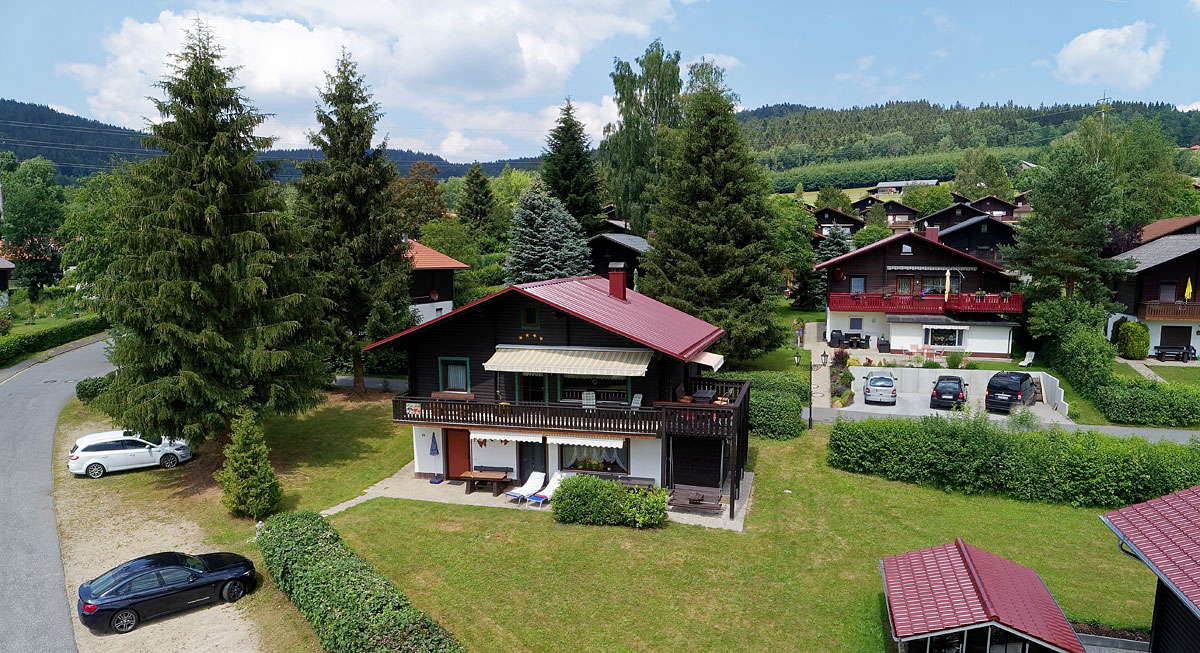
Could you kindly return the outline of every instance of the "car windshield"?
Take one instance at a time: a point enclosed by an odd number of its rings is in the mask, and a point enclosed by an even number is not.
[[[893,387],[893,382],[891,378],[885,377],[872,377],[869,381],[869,385],[872,387]]]
[[[90,585],[90,589],[93,596],[99,596],[104,594],[119,582],[128,578],[122,573],[125,569],[125,565],[112,569],[106,572],[92,581]]]
[[[199,559],[193,556],[185,554],[180,554],[181,562],[184,566],[194,571],[201,573],[205,572],[206,570],[204,563]]]

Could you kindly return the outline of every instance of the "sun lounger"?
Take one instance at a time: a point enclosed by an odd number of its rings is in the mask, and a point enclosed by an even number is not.
[[[1019,367],[1029,367],[1032,363],[1034,359],[1035,352],[1029,350],[1022,361],[1018,363]]]
[[[545,482],[546,477],[544,472],[532,472],[524,485],[519,488],[506,492],[506,496],[511,498],[516,499],[518,506],[522,500],[528,500],[530,496],[541,490]]]
[[[554,493],[565,476],[560,472],[556,472],[552,476],[548,485],[539,492],[535,493],[528,497],[529,503],[535,503],[540,507],[545,503],[551,501]]]

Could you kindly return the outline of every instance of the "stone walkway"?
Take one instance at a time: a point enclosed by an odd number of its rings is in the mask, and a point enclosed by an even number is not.
[[[409,462],[394,475],[371,486],[359,496],[322,511],[322,516],[329,516],[375,498],[386,497],[461,505],[468,505],[549,512],[549,508],[538,507],[524,502],[520,505],[504,495],[494,497],[487,488],[466,495],[464,485],[451,485],[449,481],[433,485],[426,479],[413,478],[413,463]],[[742,497],[737,503],[734,519],[730,520],[727,508],[719,513],[684,510],[668,508],[668,518],[676,522],[737,531],[742,531],[752,494],[754,473],[746,472],[742,485]]]
[[[811,322],[804,325],[803,345],[805,349],[811,352],[811,361],[819,361],[822,353],[827,353],[831,361],[834,353],[822,339],[824,332],[824,322]],[[813,372],[812,405],[818,408],[831,408],[829,372],[823,368]]]
[[[1155,372],[1144,362],[1136,360],[1122,359],[1118,359],[1119,361],[1128,364],[1132,369],[1148,379],[1155,381],[1164,382],[1165,380]]]

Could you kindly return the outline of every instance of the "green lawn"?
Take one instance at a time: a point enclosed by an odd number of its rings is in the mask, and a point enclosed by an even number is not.
[[[1115,374],[1119,376],[1136,379],[1140,379],[1144,378],[1142,375],[1132,368],[1128,363],[1116,362],[1113,369]]]
[[[27,334],[62,325],[72,321],[73,318],[63,318],[48,317],[36,319],[34,325],[27,324],[23,321],[14,321],[10,334],[15,335]]]
[[[1165,380],[1169,382],[1187,384],[1200,385],[1200,367],[1194,366],[1186,366],[1153,365],[1149,368],[1155,372]]]
[[[837,471],[825,465],[826,426],[811,435],[786,443],[754,441],[750,452],[756,487],[744,534],[673,524],[659,531],[560,525],[547,513],[384,499],[370,501],[332,518],[348,543],[391,577],[412,600],[456,634],[470,650],[885,651],[888,645],[878,561],[883,556],[951,541],[955,537],[1037,569],[1071,620],[1142,629],[1149,627],[1155,582],[1152,572],[1118,552],[1115,538],[1097,517],[1098,510],[956,494]]]
[[[798,368],[793,357],[797,353],[795,329],[807,322],[822,321],[826,318],[824,311],[799,311],[791,308],[790,300],[780,298],[775,309],[775,321],[787,330],[788,335],[786,343],[781,347],[760,357],[747,361],[730,361],[731,369],[747,371],[771,370],[776,371],[794,370],[807,372],[804,367],[811,358],[811,353],[806,350],[800,350],[802,358]]]

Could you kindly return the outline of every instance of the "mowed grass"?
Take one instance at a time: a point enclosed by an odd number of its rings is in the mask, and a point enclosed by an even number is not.
[[[824,311],[800,311],[792,309],[790,300],[781,298],[775,308],[775,321],[786,329],[788,335],[785,344],[777,349],[757,358],[746,361],[730,361],[731,369],[746,371],[793,371],[808,373],[804,367],[811,358],[811,352],[797,347],[795,330],[802,327],[805,322],[823,321],[825,317]],[[799,351],[802,357],[798,367],[795,362],[794,355]]]
[[[1135,379],[1140,379],[1144,378],[1142,375],[1132,368],[1128,363],[1116,362],[1114,365],[1113,370],[1116,375],[1123,377]]]
[[[44,317],[46,318],[37,318],[33,324],[28,324],[23,320],[14,321],[9,335],[20,335],[34,333],[50,328],[63,325],[73,320],[68,318]]]
[[[1200,385],[1200,366],[1181,366],[1159,365],[1151,365],[1150,369],[1169,382],[1187,384]]]
[[[1115,537],[1098,518],[1099,510],[955,494],[833,470],[826,465],[826,427],[789,443],[753,441],[751,459],[756,475],[752,507],[743,533],[674,524],[657,531],[561,525],[546,513],[376,498],[332,518],[345,540],[386,574],[419,606],[456,634],[470,650],[735,651],[886,651],[889,644],[878,564],[883,556],[948,542],[956,537],[1038,570],[1070,619],[1145,630],[1150,624],[1155,579],[1146,567],[1118,552]]]

